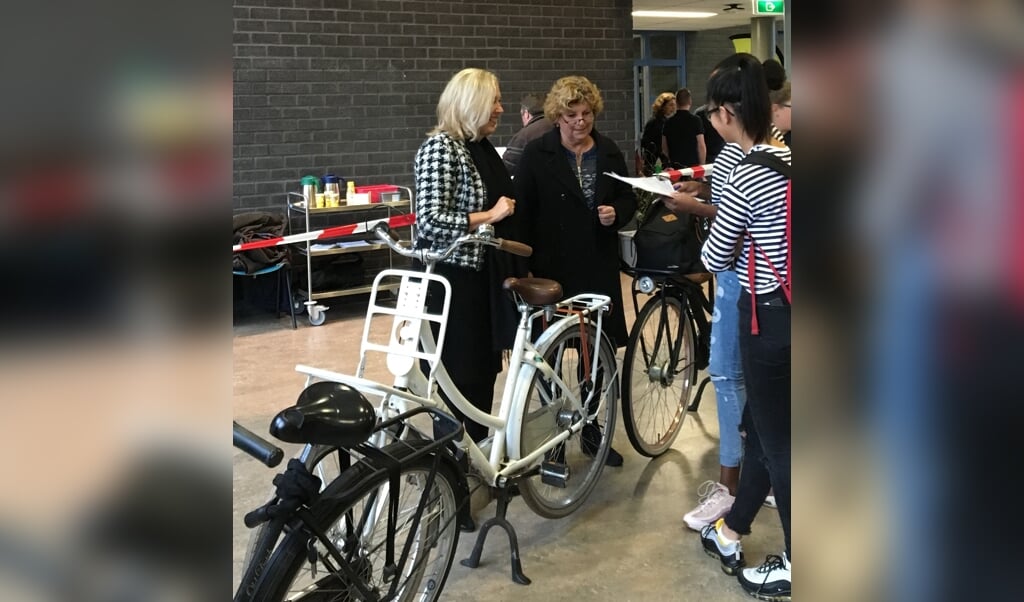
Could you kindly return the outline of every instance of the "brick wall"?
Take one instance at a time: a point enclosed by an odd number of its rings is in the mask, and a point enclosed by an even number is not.
[[[517,2],[374,0],[236,0],[234,4],[234,211],[271,207],[281,209],[285,192],[297,189],[301,175],[332,172],[360,183],[392,183],[412,187],[412,159],[427,130],[434,126],[436,101],[451,75],[468,65],[490,69],[499,75],[506,113],[491,141],[501,147],[519,127],[518,100],[525,92],[546,92],[555,78],[571,73],[583,74],[599,85],[605,98],[605,111],[598,119],[598,128],[627,151],[632,148],[632,60],[630,0],[521,0]]]

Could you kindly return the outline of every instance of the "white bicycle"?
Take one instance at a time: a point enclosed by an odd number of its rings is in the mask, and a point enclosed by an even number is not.
[[[462,473],[467,465],[493,492],[498,501],[496,515],[481,526],[472,555],[461,564],[476,568],[488,530],[497,524],[509,535],[513,581],[524,584],[531,582],[523,573],[515,530],[505,517],[509,501],[518,493],[535,513],[548,518],[562,518],[580,507],[592,491],[602,473],[615,426],[619,379],[614,346],[602,329],[602,318],[611,301],[604,295],[584,294],[562,299],[562,287],[555,281],[537,278],[507,278],[502,287],[513,295],[520,315],[498,414],[488,414],[471,405],[453,384],[440,358],[444,343],[451,290],[447,279],[433,273],[435,264],[452,254],[460,245],[484,244],[526,257],[533,251],[524,244],[495,238],[490,225],[463,236],[442,251],[407,248],[391,237],[385,224],[379,224],[374,231],[395,253],[420,260],[425,271],[385,269],[375,278],[366,317],[356,374],[350,375],[304,365],[295,368],[307,376],[307,387],[319,381],[343,383],[374,402],[379,420],[389,421],[419,406],[447,412],[439,390],[470,420],[488,426],[490,436],[477,444],[464,434],[456,443]],[[329,445],[308,445],[300,458],[328,480],[333,470],[325,467],[335,450]],[[363,377],[369,354],[385,353],[387,367],[395,379],[391,386]],[[432,283],[444,292],[444,304],[440,314],[426,311],[427,288]],[[413,428],[400,432],[379,432],[369,443],[383,446],[391,436],[406,439],[417,436]],[[397,297],[386,302],[380,293],[398,283]],[[383,336],[376,334],[384,329],[370,327],[377,319],[390,324]],[[343,472],[350,460],[344,456],[334,471]],[[459,503],[468,511],[468,488]],[[430,368],[425,374],[421,362]],[[434,337],[431,324],[439,331]]]

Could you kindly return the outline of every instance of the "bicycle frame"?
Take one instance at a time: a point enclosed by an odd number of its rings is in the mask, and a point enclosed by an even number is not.
[[[307,375],[307,386],[315,379],[338,382],[349,385],[366,394],[382,398],[377,411],[383,419],[406,411],[411,404],[447,411],[447,407],[436,393],[435,384],[466,417],[493,430],[488,454],[465,433],[457,445],[468,453],[471,463],[491,486],[501,486],[505,480],[534,466],[548,452],[580,430],[588,417],[584,410],[593,396],[599,392],[593,386],[601,365],[598,351],[602,335],[602,315],[611,302],[605,295],[583,294],[568,298],[551,307],[535,309],[520,300],[519,305],[520,316],[498,414],[489,414],[474,407],[455,386],[440,359],[444,331],[443,325],[435,342],[429,321],[447,321],[447,296],[450,290],[443,278],[429,271],[383,270],[375,279],[365,325],[360,362],[356,376],[299,364],[295,370]],[[572,405],[582,418],[538,448],[523,456],[521,443],[522,409],[533,376],[537,370],[563,390],[568,386],[537,351],[566,329],[579,327],[581,320],[592,320],[596,328],[594,343],[589,348],[591,360],[587,377],[592,386],[586,399],[572,398]],[[431,316],[423,312],[421,307],[409,310],[385,308],[376,305],[376,296],[386,278],[400,278],[399,305],[406,299],[422,300],[419,291],[408,292],[407,287],[425,289],[425,281],[443,281],[446,298],[443,314]],[[388,353],[388,365],[395,377],[395,384],[391,386],[361,377],[365,368],[367,351],[383,351]],[[394,315],[392,346],[384,346],[368,341],[370,321],[377,312]],[[536,342],[532,343],[532,324],[537,319],[551,317],[558,313],[565,314],[547,327]],[[409,327],[419,326],[419,350],[411,345]],[[430,375],[423,375],[418,359],[425,359],[431,367]],[[612,365],[611,378],[605,378],[605,386],[613,386],[617,367]]]
[[[463,235],[442,251],[405,248],[390,236],[386,225],[377,225],[374,229],[380,240],[400,255],[418,259],[426,266],[423,271],[387,269],[374,278],[365,322],[358,367],[355,376],[299,364],[295,370],[307,375],[307,386],[317,379],[347,384],[368,395],[379,397],[378,415],[385,420],[413,404],[448,411],[436,391],[435,384],[467,418],[494,431],[488,454],[465,433],[457,445],[468,454],[470,461],[488,484],[501,487],[505,481],[537,463],[543,455],[582,429],[587,417],[583,410],[596,391],[594,385],[600,366],[600,353],[593,353],[587,378],[591,385],[588,399],[572,398],[573,409],[582,418],[523,458],[521,446],[521,415],[531,381],[538,370],[563,391],[567,386],[537,351],[565,330],[590,319],[596,328],[595,342],[584,353],[599,350],[603,334],[601,318],[610,305],[610,297],[597,294],[580,294],[537,310],[518,297],[517,304],[520,316],[498,415],[490,414],[477,409],[457,389],[443,366],[441,355],[448,316],[451,287],[445,278],[434,273],[434,265],[465,244],[485,244],[518,254],[530,254],[529,246],[494,238],[492,226],[483,225],[473,234]],[[388,368],[395,378],[392,386],[364,378],[367,354],[372,351],[386,353]],[[386,345],[371,341],[370,324],[376,314],[392,316],[391,330]],[[377,303],[383,279],[398,278],[400,283],[395,307],[383,306]],[[438,283],[444,295],[441,312],[433,315],[425,311],[427,288],[431,282]],[[531,343],[533,321],[539,318],[550,320],[557,312],[566,314],[546,328],[535,343]],[[612,387],[617,380],[617,367],[612,363],[605,387]],[[430,367],[429,375],[422,374],[419,360],[425,360]],[[430,326],[433,321],[439,325],[436,342]],[[503,465],[507,454],[510,461]]]

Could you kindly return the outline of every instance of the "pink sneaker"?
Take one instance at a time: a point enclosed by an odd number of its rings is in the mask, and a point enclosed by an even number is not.
[[[699,532],[705,527],[722,517],[728,512],[735,500],[734,496],[729,494],[727,487],[714,481],[709,480],[703,483],[697,490],[701,500],[695,509],[684,515],[683,519],[689,528]]]

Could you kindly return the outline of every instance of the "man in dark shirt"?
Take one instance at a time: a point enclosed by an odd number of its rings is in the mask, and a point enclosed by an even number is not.
[[[706,149],[704,139],[704,125],[702,120],[689,111],[692,104],[692,95],[688,89],[682,88],[676,94],[677,111],[665,124],[663,132],[663,153],[669,157],[670,165],[681,168],[704,164],[706,159]]]
[[[706,156],[705,160],[709,163],[714,163],[715,159],[726,143],[711,124],[706,112],[707,110],[707,105],[702,105],[693,112],[701,120],[704,126],[705,138]]]
[[[517,164],[527,144],[552,129],[555,125],[545,117],[543,107],[545,96],[536,94],[527,94],[522,98],[521,113],[523,128],[510,139],[502,158],[510,175],[514,177]]]

